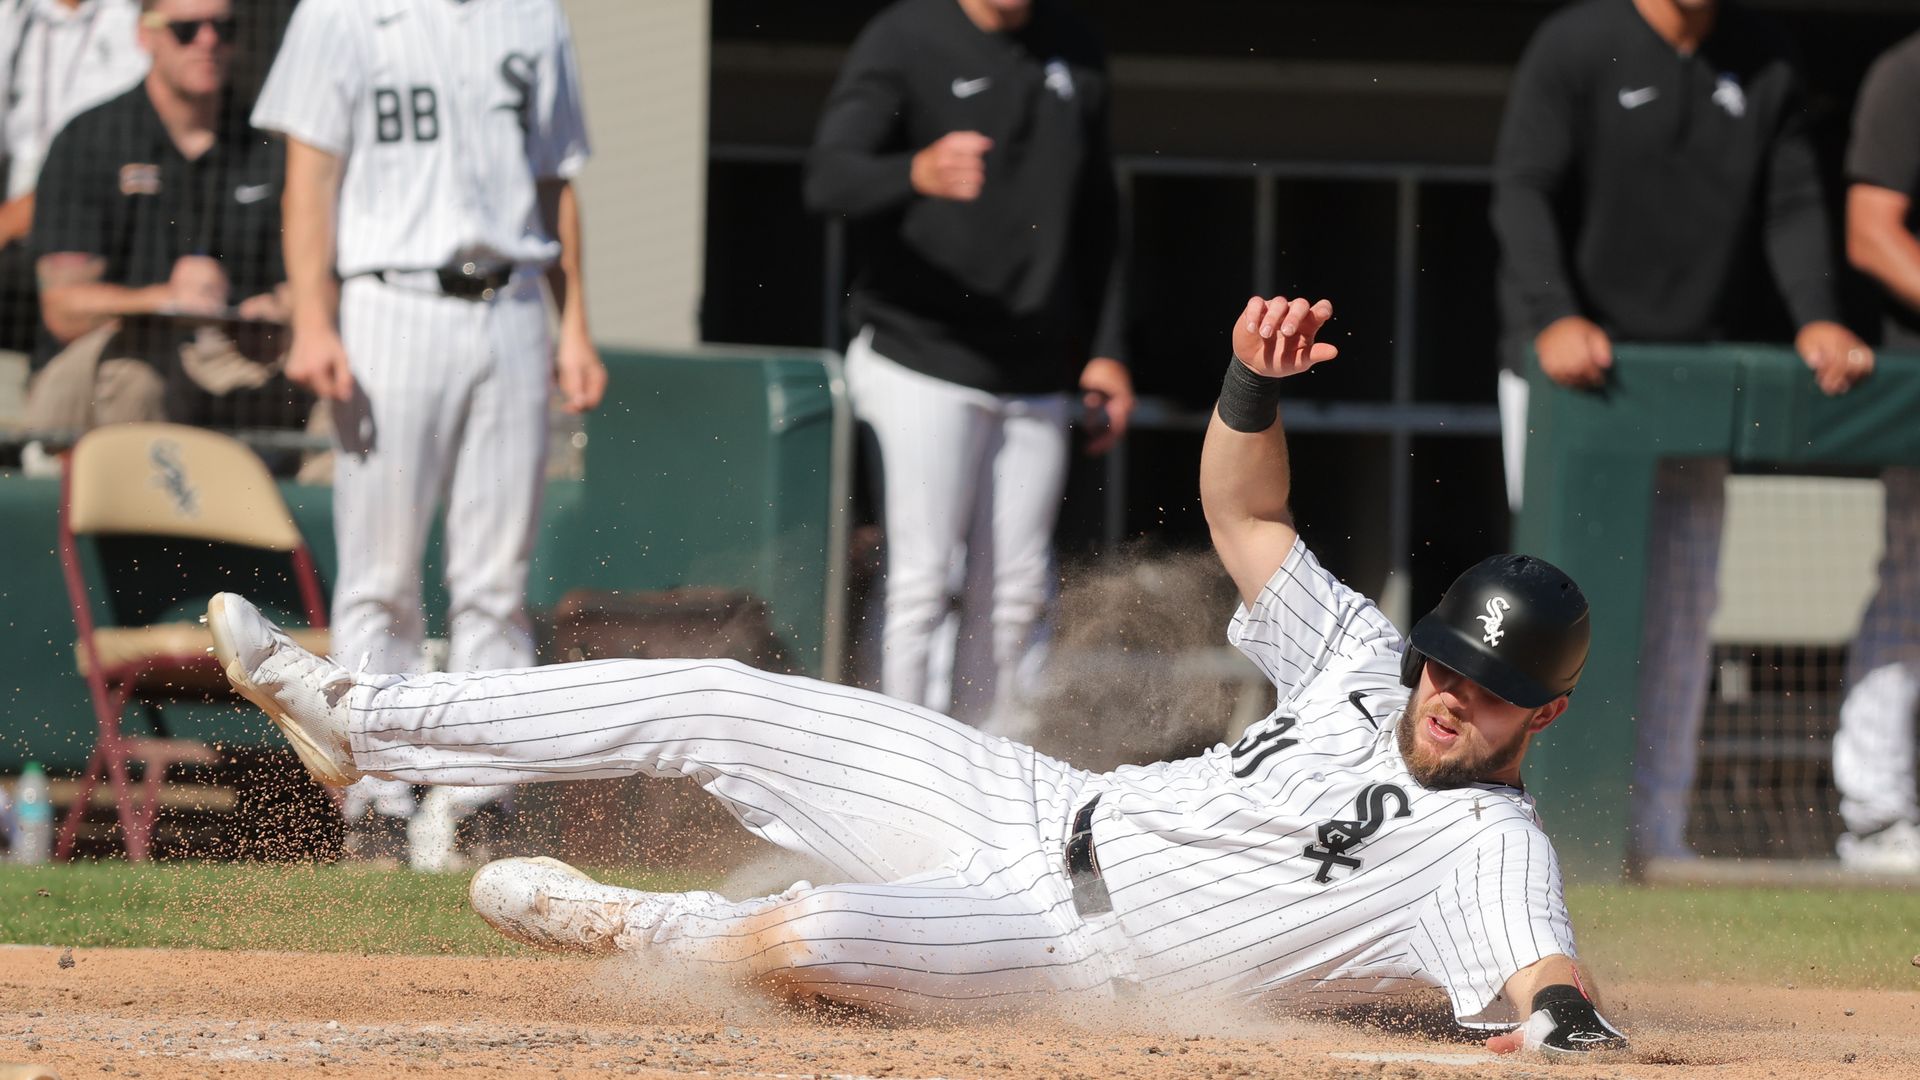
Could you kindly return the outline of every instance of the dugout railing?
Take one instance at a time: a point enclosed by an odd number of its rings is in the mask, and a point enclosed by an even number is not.
[[[1243,162],[1155,155],[1119,154],[1114,165],[1123,192],[1145,177],[1245,181],[1251,243],[1244,281],[1251,291],[1270,296],[1277,290],[1284,258],[1278,239],[1282,182],[1318,182],[1379,187],[1392,192],[1391,315],[1385,334],[1392,341],[1384,399],[1290,401],[1286,418],[1291,430],[1301,433],[1365,436],[1387,444],[1377,520],[1384,523],[1388,567],[1378,598],[1396,625],[1408,626],[1412,603],[1408,557],[1413,545],[1414,440],[1427,437],[1498,439],[1499,425],[1488,382],[1486,402],[1416,400],[1417,347],[1421,339],[1423,194],[1438,187],[1487,186],[1492,175],[1488,167],[1404,162]],[[832,351],[843,347],[848,333],[843,313],[851,270],[846,222],[832,216],[817,219],[822,236],[817,339]],[[1125,538],[1131,497],[1129,452],[1124,441],[1102,464],[1100,533],[1109,549]],[[1204,432],[1210,412],[1168,398],[1144,397],[1131,423],[1140,432]],[[708,152],[713,165],[773,165],[796,170],[807,154],[804,147],[715,143]]]

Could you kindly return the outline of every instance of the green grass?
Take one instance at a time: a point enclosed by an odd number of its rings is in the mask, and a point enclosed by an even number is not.
[[[1652,888],[1621,885],[1570,888],[1568,903],[1579,937],[1582,957],[1610,977],[1672,981],[1703,980],[1749,983],[1920,990],[1920,970],[1912,962],[1920,950],[1920,891],[1729,888]]]
[[[466,905],[466,875],[424,875],[351,866],[182,863],[132,865],[121,861],[35,867],[0,866],[0,943],[100,947],[150,947],[388,953],[507,954],[522,951],[486,927]],[[605,880],[652,890],[681,890],[707,884],[684,877],[613,872]]]
[[[465,875],[423,875],[341,866],[105,862],[28,868],[0,865],[0,943],[101,947],[140,947],[500,955],[522,951],[486,928],[465,904]],[[1568,901],[1581,936],[1582,953],[1605,979],[1686,980],[1920,990],[1920,970],[1910,962],[1920,951],[1920,892],[1860,890],[1695,889],[1589,886],[1572,888]],[[657,890],[711,887],[711,880],[617,871],[604,875],[618,884]]]

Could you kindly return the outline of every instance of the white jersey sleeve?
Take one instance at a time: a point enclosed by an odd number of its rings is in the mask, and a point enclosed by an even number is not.
[[[584,166],[591,152],[583,111],[575,51],[569,24],[563,12],[555,12],[554,68],[552,78],[541,79],[537,119],[528,134],[528,154],[536,179],[573,179]]]
[[[21,37],[24,29],[27,0],[0,0],[0,136],[0,160],[11,161],[14,156],[12,133],[13,129],[13,109],[19,94],[17,83],[20,76],[17,66],[22,48]]]
[[[1418,914],[1411,946],[1428,974],[1447,991],[1459,1022],[1474,1027],[1506,1026],[1525,1019],[1525,1006],[1506,1001],[1501,993],[1511,975],[1553,954],[1577,959],[1572,924],[1568,916],[1557,858],[1545,834],[1534,824],[1517,825],[1484,834],[1472,856],[1459,859],[1453,874],[1428,897]]]
[[[351,150],[354,113],[359,103],[366,67],[362,53],[363,20],[354,20],[346,0],[303,0],[295,8],[281,46],[250,118],[255,128],[278,132],[336,156],[345,156]]]
[[[1299,691],[1327,672],[1396,665],[1404,647],[1401,635],[1372,601],[1342,583],[1319,564],[1302,539],[1298,540],[1252,606],[1241,604],[1228,627],[1227,639],[1258,666],[1277,689],[1283,706]]]

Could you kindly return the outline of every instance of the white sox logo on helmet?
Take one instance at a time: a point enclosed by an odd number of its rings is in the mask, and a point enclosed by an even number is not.
[[[1496,596],[1488,600],[1486,604],[1487,614],[1475,617],[1482,623],[1484,630],[1483,641],[1491,646],[1498,646],[1504,637],[1503,622],[1505,612],[1512,608],[1506,597]]]

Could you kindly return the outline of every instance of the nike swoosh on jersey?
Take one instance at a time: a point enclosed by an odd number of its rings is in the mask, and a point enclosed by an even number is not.
[[[270,182],[261,184],[237,186],[234,190],[235,201],[242,204],[252,204],[268,198],[273,193],[273,186]]]
[[[969,80],[955,78],[951,85],[952,94],[957,98],[966,99],[976,95],[988,89],[991,83],[990,77],[981,77]]]
[[[1622,108],[1629,110],[1634,110],[1655,100],[1659,95],[1659,90],[1657,86],[1648,86],[1631,90],[1623,88],[1618,92],[1618,101]]]

